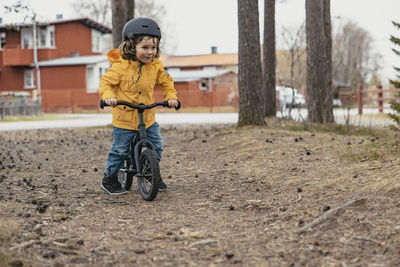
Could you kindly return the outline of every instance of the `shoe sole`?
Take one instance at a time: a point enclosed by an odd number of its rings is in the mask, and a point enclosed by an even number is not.
[[[110,195],[114,195],[113,196],[126,194],[128,191],[126,191],[119,193],[113,193],[109,191],[101,184],[101,188]]]
[[[163,189],[158,188],[160,189],[158,189],[159,192],[163,192],[167,190],[167,188]]]

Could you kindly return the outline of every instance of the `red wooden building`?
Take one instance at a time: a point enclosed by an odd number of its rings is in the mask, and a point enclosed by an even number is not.
[[[87,18],[68,20],[61,20],[45,23],[37,23],[36,27],[31,24],[7,25],[0,25],[0,93],[25,91],[30,92],[32,97],[39,93],[42,98],[42,106],[44,111],[59,111],[63,110],[70,111],[79,108],[93,107],[98,99],[98,78],[108,67],[108,61],[102,53],[102,35],[111,33],[111,29]],[[33,43],[36,39],[36,47]],[[33,33],[35,28],[36,37]],[[37,60],[35,61],[35,51]]]
[[[170,73],[174,80],[178,95],[185,107],[217,107],[226,106],[237,107],[238,103],[238,84],[237,80],[238,62],[238,54],[218,54],[213,46],[211,54],[201,55],[175,56],[169,56],[165,55],[161,56],[165,69]]]

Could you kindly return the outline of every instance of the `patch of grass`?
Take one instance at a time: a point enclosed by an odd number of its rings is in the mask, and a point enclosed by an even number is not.
[[[362,117],[368,119],[388,119],[388,117],[386,113],[377,113],[375,114],[363,114]],[[357,115],[355,116],[351,116],[354,117],[359,118],[360,116],[361,115]]]
[[[13,237],[17,236],[20,232],[19,224],[15,221],[10,219],[2,219],[0,222],[0,243],[4,243],[10,241]]]
[[[357,162],[362,161],[367,161],[371,160],[373,161],[380,160],[384,160],[390,158],[400,158],[400,146],[398,142],[391,140],[384,140],[389,142],[381,143],[382,142],[373,143],[368,143],[360,145],[356,145],[356,147],[350,146],[346,147],[343,157],[351,161]]]
[[[2,247],[0,247],[0,266],[43,266],[36,260],[37,254],[35,258],[31,253],[25,251],[21,253],[22,252],[19,253],[15,251],[11,252],[6,248]]]
[[[107,124],[109,125],[99,126],[94,126],[90,127],[82,128],[77,128],[78,132],[79,130],[80,129],[81,131],[94,130],[92,131],[106,129],[110,129],[112,128],[112,124]]]
[[[13,257],[13,255],[5,252],[0,251],[0,266],[10,266],[9,263]]]
[[[368,136],[375,136],[384,137],[388,135],[388,131],[384,129],[378,128],[372,128],[355,126],[349,125],[349,126],[338,124],[333,123],[325,124],[315,124],[307,123],[307,124],[291,120],[275,119],[268,119],[267,122],[268,127],[278,129],[280,129],[297,132],[298,131],[304,131],[318,133],[332,133],[342,135]]]
[[[349,149],[348,149],[344,155],[342,156],[348,160],[355,162],[357,162],[365,160],[377,160],[381,157],[379,153],[376,151],[366,150],[354,152]]]

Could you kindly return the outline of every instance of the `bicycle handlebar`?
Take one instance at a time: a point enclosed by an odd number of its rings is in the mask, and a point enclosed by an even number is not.
[[[161,106],[168,107],[168,102],[166,101],[160,102],[156,102],[150,105],[138,104],[140,105],[134,105],[128,102],[121,101],[117,101],[117,105],[123,105],[127,106],[131,108],[138,109],[143,109],[141,110],[149,109],[153,108],[157,106]],[[99,102],[99,106],[102,110],[106,106],[110,106],[105,101],[101,99]],[[178,99],[178,106],[174,108],[177,110],[179,110],[181,106],[181,103]]]

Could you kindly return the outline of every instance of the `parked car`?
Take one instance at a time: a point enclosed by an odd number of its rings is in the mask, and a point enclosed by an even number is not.
[[[334,99],[333,100],[333,107],[341,107],[342,105],[341,99],[337,98],[336,98]]]
[[[306,104],[305,99],[305,98],[303,94],[299,93],[297,89],[294,89],[290,87],[282,86],[276,86],[276,90],[279,94],[279,98],[280,108],[288,108],[292,106],[293,107],[300,107]],[[293,99],[294,96],[294,101]]]

